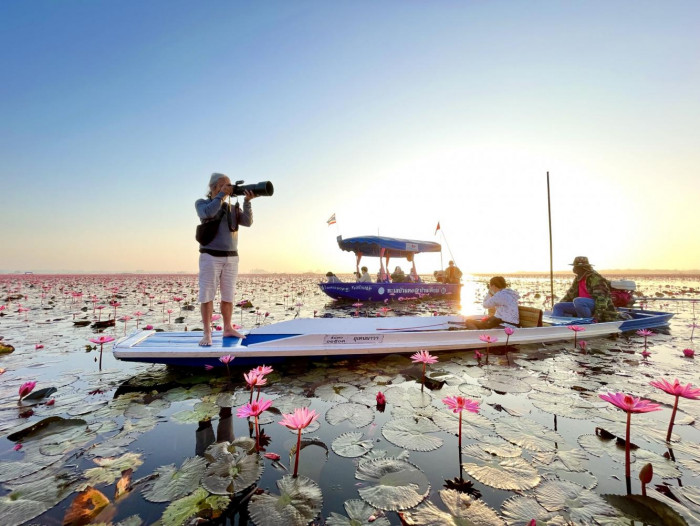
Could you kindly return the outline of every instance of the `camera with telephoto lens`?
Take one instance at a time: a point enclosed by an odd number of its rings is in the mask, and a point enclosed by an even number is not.
[[[234,196],[239,196],[244,195],[246,191],[251,191],[256,196],[272,196],[274,192],[274,185],[269,181],[265,181],[252,184],[244,185],[244,180],[239,180],[233,185],[229,185],[233,187],[231,195]]]

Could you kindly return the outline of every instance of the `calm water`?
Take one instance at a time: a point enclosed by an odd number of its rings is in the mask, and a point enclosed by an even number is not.
[[[278,462],[251,454],[264,469],[252,476],[253,486],[235,495],[211,496],[216,444],[254,436],[248,420],[236,417],[236,410],[250,399],[241,369],[208,371],[116,362],[106,344],[99,371],[99,347],[88,341],[100,335],[119,337],[149,324],[163,330],[201,329],[196,298],[196,276],[171,275],[47,276],[0,276],[0,337],[16,351],[1,355],[0,428],[6,438],[0,451],[1,513],[5,524],[62,524],[68,512],[74,523],[151,524],[162,519],[165,524],[189,523],[198,508],[200,516],[220,515],[213,524],[248,524],[249,491],[271,494],[269,502],[255,496],[259,506],[280,504],[278,483],[293,469],[296,434],[278,424],[282,414],[307,405],[321,415],[304,433],[299,470],[305,491],[314,486],[321,494],[310,498],[315,523],[350,524],[345,503],[363,498],[376,508],[408,510],[415,524],[446,523],[455,512],[444,485],[461,474],[456,417],[440,400],[457,394],[481,401],[479,416],[465,416],[461,473],[481,495],[469,513],[483,524],[526,524],[533,517],[540,523],[611,524],[674,524],[651,515],[634,518],[628,511],[642,505],[603,495],[625,495],[624,448],[596,436],[596,427],[623,438],[625,414],[598,398],[598,393],[622,391],[662,404],[662,411],[632,416],[632,492],[640,494],[639,469],[647,462],[653,464],[654,476],[648,492],[690,523],[700,516],[700,463],[698,423],[700,402],[681,398],[670,453],[664,440],[674,398],[648,384],[661,377],[698,385],[697,359],[684,358],[682,349],[695,347],[691,340],[700,304],[676,300],[700,297],[700,276],[634,278],[642,294],[659,298],[647,307],[676,313],[669,330],[648,337],[649,359],[641,358],[645,339],[635,334],[589,341],[585,355],[570,342],[520,347],[507,355],[495,350],[489,366],[477,363],[473,351],[439,354],[439,362],[429,366],[425,390],[421,392],[421,369],[403,355],[338,362],[294,360],[276,367],[260,396],[273,400],[272,410],[261,414],[264,450],[282,456]],[[236,299],[249,299],[253,308],[236,308],[234,320],[246,327],[304,316],[376,316],[380,305],[335,304],[317,290],[318,276],[242,276]],[[472,277],[465,284],[461,302],[395,302],[387,316],[479,312],[485,279]],[[513,281],[525,304],[542,307],[550,285],[544,278],[518,278]],[[26,381],[37,381],[36,389],[57,388],[43,399],[17,404],[18,387]],[[114,316],[132,318],[98,332],[91,324]],[[396,511],[375,511],[379,523],[401,524]],[[377,391],[386,392],[388,403],[382,413],[373,402]],[[560,295],[570,283],[568,276],[557,279],[555,293]],[[184,468],[167,490],[160,488],[188,460]],[[86,512],[104,497],[99,514]],[[36,423],[38,429],[16,433]],[[299,517],[288,524],[311,522]]]

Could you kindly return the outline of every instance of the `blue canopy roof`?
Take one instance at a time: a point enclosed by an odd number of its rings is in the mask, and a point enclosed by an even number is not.
[[[341,235],[337,239],[339,247],[343,250],[357,253],[360,252],[364,256],[380,257],[382,248],[385,249],[385,256],[389,256],[393,258],[406,256],[422,252],[441,252],[441,244],[434,242],[376,236],[364,236],[354,237],[343,240]]]

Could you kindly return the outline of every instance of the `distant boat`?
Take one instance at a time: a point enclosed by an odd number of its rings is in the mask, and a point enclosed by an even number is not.
[[[485,334],[498,338],[501,345],[504,341],[503,329],[479,330],[465,330],[463,315],[424,317],[314,318],[289,320],[244,331],[246,338],[222,338],[222,332],[215,332],[210,348],[197,345],[203,334],[198,331],[172,332],[138,331],[117,341],[113,348],[113,355],[119,360],[189,366],[222,365],[218,358],[228,355],[235,357],[234,364],[243,366],[277,362],[297,357],[316,358],[332,357],[347,358],[394,353],[413,353],[422,350],[433,352],[483,348],[486,344],[479,338]],[[672,313],[626,309],[632,319],[622,321],[591,323],[591,319],[542,317],[541,310],[529,308],[540,316],[529,317],[531,327],[516,328],[509,338],[509,345],[531,344],[574,339],[568,325],[584,325],[586,339],[635,330],[667,326]]]
[[[335,299],[363,301],[380,301],[404,299],[427,298],[460,299],[461,283],[423,282],[401,282],[381,281],[379,282],[342,282],[320,283],[319,287],[326,294]],[[343,240],[342,236],[338,236],[337,241],[340,248],[345,251],[355,252],[358,265],[361,258],[365,256],[380,258],[380,267],[388,275],[388,269],[384,270],[382,258],[386,261],[387,268],[391,258],[412,258],[417,254],[427,252],[440,252],[442,247],[439,243],[433,242],[378,236],[363,236],[350,238]]]

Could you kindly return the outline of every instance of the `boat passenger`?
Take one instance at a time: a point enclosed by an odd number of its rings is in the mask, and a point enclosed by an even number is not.
[[[403,271],[400,266],[396,266],[394,271],[391,275],[391,278],[392,282],[397,283],[405,282],[407,281],[405,273]]]
[[[198,295],[203,325],[203,336],[199,342],[199,346],[210,346],[212,342],[211,320],[213,313],[213,305],[217,290],[220,289],[221,296],[221,312],[224,320],[223,337],[245,337],[234,328],[232,322],[233,302],[238,271],[239,258],[237,248],[239,225],[250,227],[253,221],[252,207],[250,201],[257,196],[252,191],[246,191],[242,211],[238,204],[232,206],[223,200],[228,196],[232,196],[234,188],[226,174],[214,173],[210,176],[207,198],[195,201],[196,211],[201,221],[218,221],[218,227],[215,237],[208,244],[199,246],[199,291]]]
[[[445,283],[458,284],[460,283],[462,275],[462,271],[454,264],[454,261],[450,260],[447,268],[444,275],[445,279]]]
[[[416,283],[421,283],[422,281],[420,277],[417,273],[413,254],[409,254],[406,259],[412,264],[411,269],[409,273],[409,278],[411,282]]]
[[[371,277],[368,272],[368,268],[364,265],[361,269],[362,273],[358,278],[358,282],[363,283],[371,283],[372,281]]]
[[[587,318],[592,317],[599,322],[615,321],[621,318],[612,301],[610,282],[594,270],[587,257],[583,256],[577,256],[572,263],[572,270],[576,276],[571,286],[563,298],[553,306],[553,316],[566,317],[580,317]]]
[[[473,330],[478,329],[482,330],[505,326],[519,326],[519,317],[518,304],[519,294],[515,291],[507,287],[505,279],[501,276],[492,277],[489,283],[489,289],[483,302],[483,306],[488,309],[495,309],[494,314],[483,320],[466,320],[465,324],[467,329]]]
[[[335,274],[330,271],[326,273],[327,281],[327,283],[340,283],[341,281]]]

